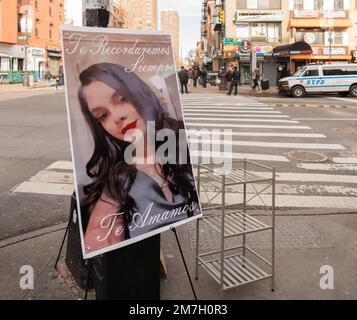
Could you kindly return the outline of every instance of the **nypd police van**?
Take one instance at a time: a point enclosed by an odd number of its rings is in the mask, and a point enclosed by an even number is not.
[[[302,97],[306,94],[331,93],[338,93],[341,95],[347,95],[349,94],[353,97],[357,97],[357,64],[345,64],[307,65],[299,68],[293,76],[280,79],[278,83],[279,93],[292,95],[294,97]]]

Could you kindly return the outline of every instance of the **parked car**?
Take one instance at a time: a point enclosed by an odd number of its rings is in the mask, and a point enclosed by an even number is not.
[[[302,97],[306,94],[337,93],[341,95],[349,95],[353,97],[357,97],[357,64],[349,64],[345,63],[343,64],[334,64],[318,65],[314,64],[305,66],[298,69],[293,76],[280,79],[278,82],[279,93],[286,94],[296,97]]]
[[[218,85],[217,81],[218,79],[220,80],[218,76],[218,72],[207,72],[207,79],[208,83],[212,86],[214,86]]]

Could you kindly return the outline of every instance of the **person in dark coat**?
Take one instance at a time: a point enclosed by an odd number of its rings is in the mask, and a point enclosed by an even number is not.
[[[230,88],[231,80],[232,82],[232,77],[233,73],[230,68],[229,68],[227,72],[224,74],[224,78],[226,82],[226,88]]]
[[[231,95],[234,86],[235,91],[234,95],[237,95],[238,93],[238,86],[240,82],[240,73],[237,69],[237,67],[234,67],[234,69],[232,73],[232,80],[230,86],[229,93],[228,91],[227,95]]]
[[[207,88],[207,79],[208,77],[206,69],[203,68],[201,71],[201,83],[203,88]]]
[[[188,75],[188,73],[182,65],[180,72],[179,70],[178,75],[180,82],[181,88],[181,92],[183,95],[185,89],[186,94],[188,94],[188,90],[187,86],[189,78]]]

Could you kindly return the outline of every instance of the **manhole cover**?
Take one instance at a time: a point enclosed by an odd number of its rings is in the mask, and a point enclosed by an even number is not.
[[[310,162],[323,162],[329,159],[328,158],[326,155],[325,155],[321,153],[309,151],[303,151],[296,150],[289,152],[288,155],[290,158],[301,161]]]
[[[338,133],[347,134],[357,134],[357,128],[349,127],[345,127],[341,128],[334,128],[333,130]]]

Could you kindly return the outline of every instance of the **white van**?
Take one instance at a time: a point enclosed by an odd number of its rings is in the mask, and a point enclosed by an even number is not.
[[[357,64],[349,64],[346,63],[342,64],[327,64],[321,65],[313,64],[305,66],[299,68],[293,76],[280,79],[278,85],[279,89],[279,93],[292,95],[294,97],[302,97],[306,94],[329,93],[338,93],[342,95],[347,95],[349,94],[353,97],[357,97]]]

